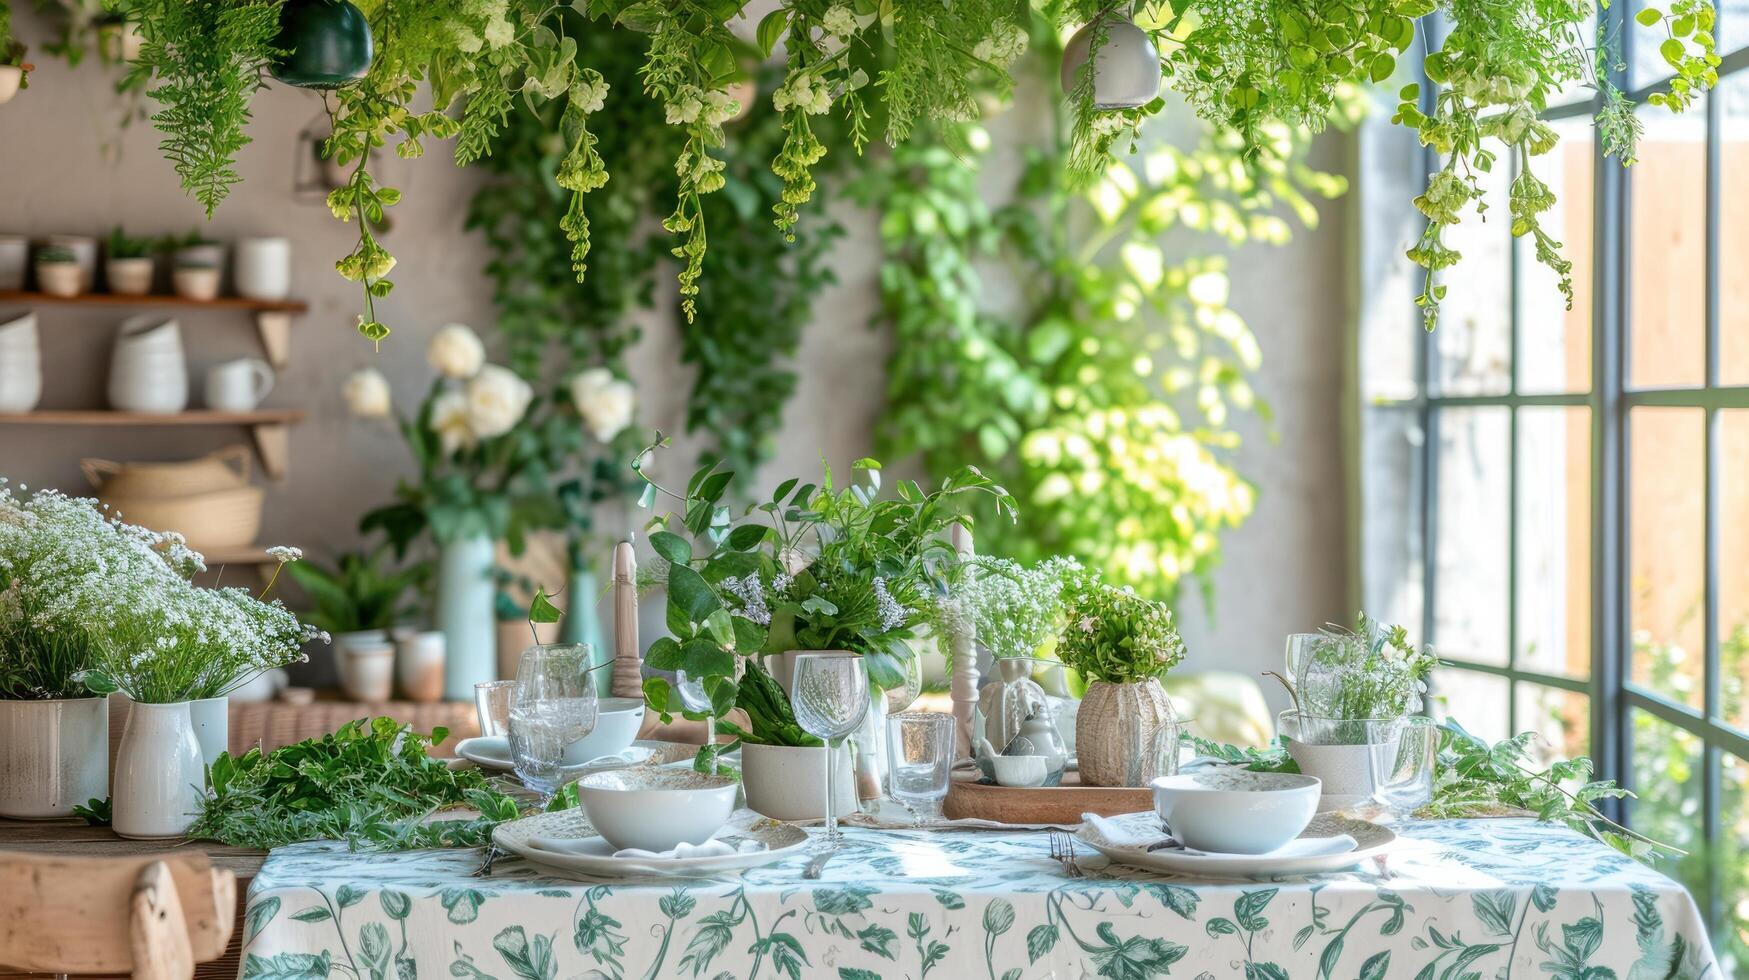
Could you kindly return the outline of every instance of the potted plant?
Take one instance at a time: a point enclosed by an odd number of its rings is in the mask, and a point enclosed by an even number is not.
[[[1154,736],[1163,726],[1177,726],[1176,714],[1159,679],[1183,658],[1184,646],[1167,605],[1087,575],[1076,580],[1064,593],[1064,618],[1055,653],[1060,660],[1088,683],[1076,720],[1075,743],[1082,783],[1095,786],[1140,786],[1140,775],[1147,771],[1145,754],[1152,751]]]
[[[845,651],[864,660],[874,696],[863,732],[856,739],[861,755],[857,777],[865,796],[879,794],[884,705],[880,692],[903,685],[916,654],[912,645],[929,616],[931,594],[946,588],[945,570],[956,558],[943,533],[953,524],[969,521],[962,508],[974,494],[994,497],[998,512],[1012,511],[1011,495],[972,468],[961,469],[931,493],[905,480],[893,499],[880,499],[880,463],[866,458],[853,464],[864,481],[835,487],[829,468],[819,485],[788,479],[737,523],[723,502],[733,475],[710,465],[695,471],[682,494],[653,481],[644,468],[661,440],[639,456],[633,467],[647,482],[646,505],[665,497],[678,503],[678,514],[653,518],[650,544],[665,561],[668,635],[651,644],[645,661],[656,670],[683,670],[702,687],[711,711],[686,710],[664,678],[646,681],[646,698],[661,713],[720,719],[739,701],[738,674],[770,675],[776,692],[785,693],[796,653]],[[699,767],[708,767],[716,747],[708,744],[700,753]],[[759,657],[760,674],[741,661]],[[688,532],[691,540],[669,529],[671,524]]]
[[[408,591],[424,582],[429,570],[422,562],[386,572],[382,567],[390,547],[385,543],[374,548],[342,553],[331,567],[304,561],[288,567],[288,573],[309,597],[310,607],[302,616],[306,622],[332,635],[339,680],[348,697],[355,701],[382,702],[391,696],[395,649],[389,631],[409,621]],[[436,666],[441,674],[441,659]]]
[[[1330,626],[1319,632],[1289,637],[1287,675],[1269,672],[1286,686],[1294,706],[1279,715],[1280,736],[1301,771],[1324,781],[1319,810],[1338,810],[1361,803],[1372,797],[1377,761],[1394,758],[1399,724],[1406,717],[1421,710],[1428,677],[1438,660],[1431,647],[1411,644],[1404,627],[1384,625],[1360,613],[1354,629]]]
[[[826,784],[827,746],[798,725],[786,693],[755,659],[750,659],[738,685],[735,704],[748,718],[746,729],[726,720],[718,723],[738,740],[741,749],[743,786],[748,808],[778,820],[807,820],[825,817],[824,798],[819,788]],[[830,760],[836,771],[833,781],[838,796],[836,813],[847,813],[856,809],[857,797],[849,750],[847,745]]]
[[[216,299],[220,291],[221,271],[217,265],[203,258],[187,257],[179,254],[172,273],[173,288],[178,296],[186,299],[203,302]]]
[[[21,90],[29,87],[28,75],[34,66],[24,60],[28,49],[12,35],[9,5],[0,2],[0,105],[9,102]]]
[[[52,245],[40,249],[36,255],[35,268],[38,287],[43,293],[60,297],[75,297],[83,291],[83,271],[77,255],[70,247]]]
[[[129,237],[119,225],[113,229],[106,242],[105,278],[110,292],[121,295],[144,295],[150,292],[153,283],[154,265],[151,240]]]

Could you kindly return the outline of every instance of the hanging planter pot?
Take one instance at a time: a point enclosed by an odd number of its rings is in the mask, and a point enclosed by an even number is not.
[[[281,7],[279,32],[273,45],[285,53],[272,64],[270,72],[277,80],[299,87],[318,89],[334,89],[365,77],[372,63],[374,44],[369,23],[361,11],[348,0],[289,0]]]
[[[1146,105],[1158,96],[1161,80],[1159,55],[1150,35],[1122,14],[1111,12],[1091,21],[1072,36],[1064,49],[1060,80],[1065,93],[1072,93],[1081,79],[1081,73],[1088,60],[1096,34],[1104,31],[1104,40],[1093,54],[1093,105],[1098,110],[1132,109]]]

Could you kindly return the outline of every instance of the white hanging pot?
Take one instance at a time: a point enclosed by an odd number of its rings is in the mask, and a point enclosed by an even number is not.
[[[1150,35],[1125,16],[1116,12],[1109,12],[1085,25],[1070,38],[1064,50],[1060,79],[1064,92],[1072,94],[1080,81],[1096,34],[1103,30],[1104,40],[1093,54],[1093,106],[1099,110],[1133,109],[1145,105],[1157,97],[1162,80],[1159,55]]]

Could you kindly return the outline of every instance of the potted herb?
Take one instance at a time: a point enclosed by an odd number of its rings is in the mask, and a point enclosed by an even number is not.
[[[1184,646],[1167,605],[1086,575],[1064,591],[1064,620],[1056,650],[1057,657],[1089,683],[1076,719],[1075,743],[1082,783],[1097,786],[1138,786],[1146,753],[1151,752],[1155,735],[1162,727],[1177,725],[1176,713],[1159,679],[1183,658]]]
[[[0,105],[9,102],[21,90],[29,87],[28,75],[34,66],[24,61],[27,51],[26,46],[17,40],[12,33],[9,6],[0,2]]]
[[[302,561],[288,568],[288,574],[309,595],[310,609],[302,615],[306,622],[333,635],[337,673],[346,696],[356,701],[379,702],[387,700],[391,692],[395,651],[389,631],[409,621],[408,591],[423,581],[428,570],[424,564],[414,564],[398,570],[385,571],[382,566],[389,550],[386,544],[373,548],[339,554],[332,567]],[[436,665],[439,675],[442,670],[441,658]]]
[[[1012,511],[1012,496],[977,471],[966,467],[927,493],[911,480],[899,484],[895,498],[880,498],[880,463],[866,458],[853,464],[864,480],[839,488],[828,468],[820,485],[784,480],[767,500],[748,508],[743,520],[735,521],[725,500],[732,473],[705,466],[693,474],[683,493],[670,490],[650,478],[645,467],[661,440],[636,460],[634,467],[648,482],[643,503],[665,498],[677,502],[677,514],[652,519],[651,545],[666,562],[667,624],[672,635],[655,641],[645,661],[656,670],[684,670],[708,700],[711,711],[687,710],[663,678],[645,682],[649,704],[665,716],[677,712],[698,720],[722,716],[741,699],[736,676],[745,668],[750,676],[770,675],[775,687],[760,690],[786,693],[795,655],[803,652],[846,652],[864,660],[874,694],[864,732],[856,738],[864,761],[857,777],[867,794],[879,793],[884,701],[879,692],[903,685],[916,654],[912,645],[928,620],[932,595],[946,588],[945,570],[956,559],[951,546],[944,539],[950,525],[969,521],[963,509],[972,496],[995,498],[998,512]],[[759,750],[743,761],[756,773],[745,778],[758,782]],[[700,767],[709,765],[713,745],[700,752]],[[750,658],[759,658],[762,675],[751,675]]]
[[[735,705],[747,715],[748,725],[745,729],[727,720],[717,723],[737,739],[741,749],[743,785],[748,808],[778,820],[820,819],[826,815],[821,787],[827,784],[828,749],[820,740],[805,732],[796,720],[785,691],[755,659],[749,660],[737,689]],[[832,782],[838,797],[835,813],[853,812],[857,805],[856,785],[852,779],[851,757],[847,745],[830,760],[837,771]]]
[[[1396,756],[1399,721],[1421,710],[1428,677],[1438,660],[1430,647],[1412,645],[1403,626],[1387,626],[1361,613],[1353,630],[1331,626],[1318,633],[1297,634],[1288,638],[1288,675],[1272,674],[1286,686],[1294,706],[1279,715],[1279,730],[1288,751],[1303,772],[1324,780],[1320,810],[1342,809],[1370,798],[1374,788],[1375,754],[1387,761]]]
[[[38,287],[43,293],[60,297],[75,297],[83,291],[83,271],[77,255],[70,247],[52,245],[40,249],[36,255],[35,268]]]
[[[219,296],[221,276],[220,268],[208,260],[200,258],[184,257],[179,255],[172,273],[172,280],[175,293],[182,298],[202,302],[214,300]]]
[[[151,240],[129,237],[118,224],[106,240],[105,278],[110,292],[121,295],[144,295],[150,292],[153,283],[154,265]]]

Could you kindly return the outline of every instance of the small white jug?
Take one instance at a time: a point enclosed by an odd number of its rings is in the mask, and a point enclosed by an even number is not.
[[[276,378],[272,368],[264,361],[253,358],[242,358],[214,366],[207,372],[205,380],[205,403],[208,408],[221,411],[242,412],[254,410],[272,390]]]

